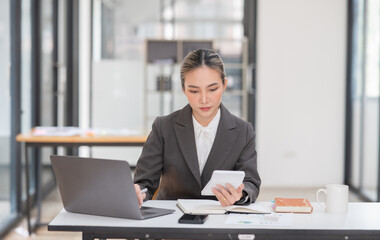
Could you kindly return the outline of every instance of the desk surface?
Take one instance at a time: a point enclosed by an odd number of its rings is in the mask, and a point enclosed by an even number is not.
[[[380,232],[380,203],[349,203],[349,209],[347,214],[329,214],[324,212],[322,207],[316,203],[312,203],[315,211],[311,214],[293,214],[293,226],[285,227],[254,225],[226,224],[227,215],[210,215],[206,223],[201,225],[191,224],[179,224],[177,221],[183,213],[176,206],[176,201],[155,201],[148,201],[143,204],[149,206],[176,209],[175,213],[168,215],[145,220],[134,220],[86,215],[70,213],[62,210],[48,226],[48,229],[54,231],[76,231],[89,232],[130,233],[137,237],[144,233],[142,236],[157,237],[179,237],[200,238],[205,237],[222,238],[231,234],[276,234],[280,235],[287,234],[294,236],[300,234],[303,236],[308,234],[332,236],[338,234],[362,236],[366,235],[371,236],[376,236],[379,240]],[[271,203],[259,203],[269,207]]]
[[[129,143],[144,144],[148,136],[83,136],[79,135],[75,136],[35,136],[31,134],[19,134],[15,137],[17,142],[33,143]]]

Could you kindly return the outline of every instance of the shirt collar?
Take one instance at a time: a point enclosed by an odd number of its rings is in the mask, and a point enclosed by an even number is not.
[[[220,109],[219,107],[217,113],[212,120],[208,125],[209,126],[203,127],[195,118],[192,114],[193,124],[195,128],[200,130],[203,129],[215,129],[218,125],[220,120],[221,112],[220,114]]]

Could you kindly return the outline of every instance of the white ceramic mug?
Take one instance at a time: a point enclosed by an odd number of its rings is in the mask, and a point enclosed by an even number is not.
[[[327,213],[345,213],[347,212],[348,204],[348,199],[349,189],[347,185],[337,184],[327,184],[329,185],[325,185],[325,189],[321,189],[317,190],[316,195],[316,199],[318,203],[325,207]],[[319,199],[319,195],[322,191],[325,195],[325,203],[321,202]]]

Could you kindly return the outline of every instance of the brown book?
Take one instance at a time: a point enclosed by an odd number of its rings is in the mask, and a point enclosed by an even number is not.
[[[305,198],[275,198],[275,204],[274,208],[275,212],[288,213],[286,212],[301,213],[310,213],[314,210],[309,200]]]

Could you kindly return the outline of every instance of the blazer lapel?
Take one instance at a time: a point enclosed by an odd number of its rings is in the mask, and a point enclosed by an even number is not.
[[[213,170],[217,170],[222,164],[226,159],[233,147],[240,132],[236,128],[236,123],[233,117],[225,107],[221,104],[220,108],[221,110],[221,116],[217,131],[213,145],[202,173],[201,179],[202,187],[206,184],[211,177]]]
[[[179,115],[174,128],[177,140],[179,144],[180,149],[184,157],[187,164],[198,183],[201,185],[201,181],[199,167],[195,142],[194,131],[192,120],[192,111],[190,105],[186,105],[188,106],[184,107]]]

